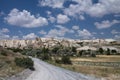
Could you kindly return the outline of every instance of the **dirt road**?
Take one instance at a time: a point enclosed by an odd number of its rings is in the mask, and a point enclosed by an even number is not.
[[[80,73],[73,72],[68,70],[66,70],[62,68],[57,67],[47,63],[35,58],[32,58],[34,62],[34,66],[36,70],[34,71],[33,72],[26,80],[104,80],[102,79],[98,79],[92,76],[84,75]]]

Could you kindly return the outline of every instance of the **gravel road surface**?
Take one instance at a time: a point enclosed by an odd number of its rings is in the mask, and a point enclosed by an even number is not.
[[[34,62],[35,71],[33,71],[33,73],[25,80],[105,80],[103,79],[99,79],[92,76],[85,75],[80,73],[73,72],[62,68],[57,67],[47,63],[35,58],[32,58]]]

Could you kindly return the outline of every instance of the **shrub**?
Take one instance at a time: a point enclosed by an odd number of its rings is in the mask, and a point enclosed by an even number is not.
[[[91,56],[92,57],[96,57],[96,54],[92,53]]]
[[[46,53],[44,53],[41,57],[42,60],[50,60],[51,59],[49,55]]]
[[[115,50],[111,50],[112,55],[113,54],[117,54],[117,51]]]
[[[62,56],[61,63],[66,64],[72,64],[69,56]]]
[[[84,50],[82,50],[80,51],[78,56],[82,56],[84,52]]]
[[[78,52],[76,51],[76,47],[72,47],[72,52],[76,52],[74,53]]]
[[[22,52],[22,49],[18,48],[7,48],[8,50],[12,50],[14,52]]]
[[[99,54],[103,54],[104,51],[103,48],[99,48],[99,50],[97,50],[101,53]]]
[[[110,56],[110,49],[108,47],[106,52],[108,56],[109,54]]]
[[[7,53],[6,52],[2,50],[1,53],[1,55],[6,56],[7,56]]]
[[[34,66],[34,64],[31,58],[15,58],[15,61],[16,65],[21,67],[28,68],[32,70],[34,70],[33,64]]]
[[[56,63],[60,64],[61,62],[61,60],[57,59],[56,58],[55,63]]]

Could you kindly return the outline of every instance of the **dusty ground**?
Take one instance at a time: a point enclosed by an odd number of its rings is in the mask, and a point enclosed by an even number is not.
[[[67,70],[66,70],[62,68],[57,67],[47,63],[39,60],[40,59],[33,58],[34,64],[36,65],[34,65],[36,70],[25,80],[105,80],[103,79],[99,79],[92,76],[84,75],[80,73],[74,72]]]
[[[120,62],[120,56],[118,55],[97,55],[96,58],[89,57],[85,57],[75,58],[71,58],[72,61],[86,61],[99,62]]]

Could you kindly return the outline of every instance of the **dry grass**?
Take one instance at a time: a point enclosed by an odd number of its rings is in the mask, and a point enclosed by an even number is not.
[[[97,55],[97,57],[95,58],[89,57],[85,57],[75,58],[71,58],[72,61],[86,61],[99,62],[120,62],[120,55]]]
[[[64,67],[62,68],[68,69],[73,71],[78,72],[85,74],[94,76],[99,77],[103,77],[107,79],[108,80],[120,80],[120,67],[115,68],[115,67],[100,66],[98,65],[99,66],[87,65],[78,64],[68,65],[61,64],[51,63],[57,66]],[[73,57],[71,58],[72,62],[76,62],[74,61],[79,62],[79,61],[82,62],[83,60],[83,62],[87,61],[88,62],[118,62],[119,64],[120,60],[120,56],[116,55],[108,55],[110,56],[104,55],[99,55],[98,57],[98,54],[96,58],[88,57],[77,58]]]
[[[61,67],[74,71],[89,75],[95,76],[98,77],[105,77],[106,79],[111,78],[108,80],[120,80],[118,79],[117,78],[119,77],[120,79],[119,75],[120,75],[120,68],[106,67],[94,66],[90,66],[76,65],[71,65],[73,66],[69,65],[60,65]],[[116,76],[117,76],[117,77],[116,77]]]
[[[14,53],[11,51],[4,49],[0,49],[0,51],[4,50],[7,54],[7,56],[4,56],[0,54],[0,77],[7,77],[15,74],[22,71],[23,69],[23,68],[16,66],[15,62],[14,61],[15,57],[25,57],[20,54]]]

